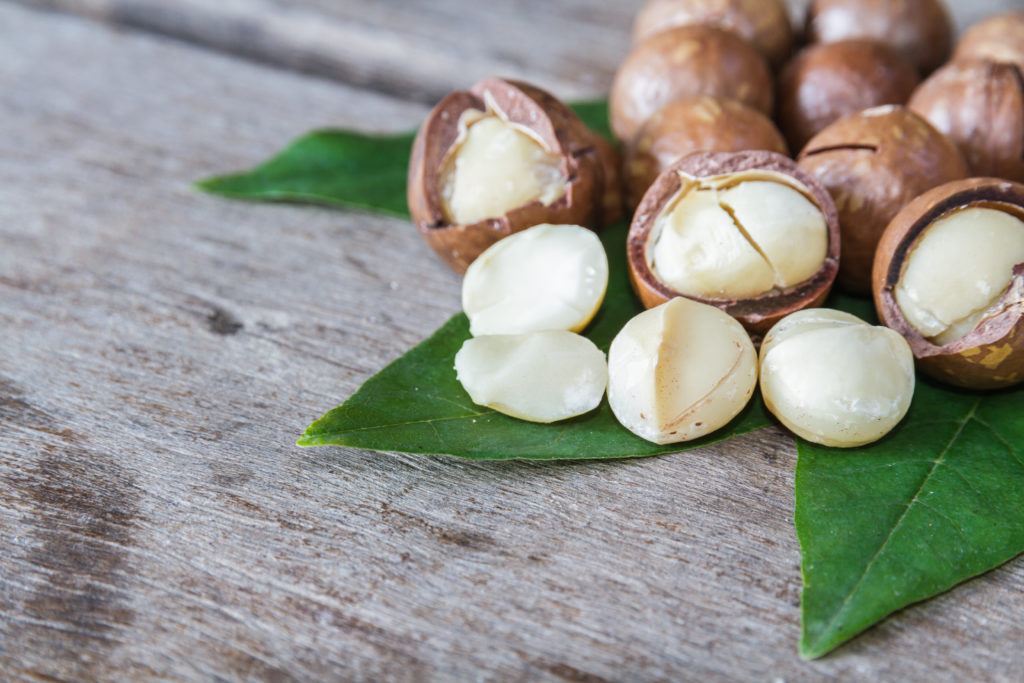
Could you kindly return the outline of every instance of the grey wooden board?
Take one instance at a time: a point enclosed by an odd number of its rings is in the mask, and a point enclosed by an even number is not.
[[[252,165],[304,130],[326,125],[403,130],[421,119],[424,107],[74,18],[0,3],[0,321],[0,672],[9,679],[287,679],[490,680],[713,679],[1016,680],[1024,660],[1020,647],[1024,564],[1019,560],[893,618],[824,660],[806,663],[797,659],[799,558],[791,522],[794,448],[776,428],[689,454],[626,462],[578,464],[486,464],[331,448],[302,450],[291,445],[308,421],[348,396],[368,376],[431,332],[458,308],[458,279],[436,261],[407,223],[364,213],[233,203],[197,194],[188,183],[205,174]]]

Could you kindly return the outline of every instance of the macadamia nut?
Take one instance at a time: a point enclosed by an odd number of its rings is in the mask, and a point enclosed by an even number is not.
[[[628,322],[612,342],[609,353],[609,403],[614,414],[621,424],[635,434],[654,443],[664,444],[692,440],[724,426],[738,414],[751,398],[757,380],[757,361],[753,345],[743,328],[737,321],[717,308],[684,298],[677,298],[639,314]]]
[[[477,258],[467,270],[462,289],[462,306],[470,321],[472,335],[515,334],[545,330],[561,330],[580,331],[589,323],[601,305],[608,284],[608,264],[604,248],[596,234],[580,226],[543,224],[516,233],[492,245]]]
[[[1011,283],[1014,266],[1024,262],[1024,221],[1003,211],[980,207],[969,207],[937,220],[924,230],[906,258],[903,271],[895,291],[896,300],[906,320],[925,337],[939,346],[959,340],[994,313],[994,308]]]
[[[766,406],[787,428],[806,440],[832,447],[854,447],[877,441],[897,425],[909,409],[915,386],[914,357],[908,344],[900,334],[888,328],[870,325],[851,314],[829,309],[809,309],[791,314],[775,325],[766,336],[760,351],[760,387]]]
[[[607,367],[604,355],[589,339],[567,331],[546,331],[520,335],[487,335],[466,340],[454,359],[458,379],[474,402],[513,417],[533,422],[548,423],[580,415],[596,408],[602,399],[607,383]]]
[[[534,201],[549,205],[565,193],[566,180],[560,168],[561,157],[548,151],[526,128],[513,124],[493,112],[484,114],[475,110],[467,110],[459,120],[459,136],[448,152],[441,169],[441,205],[445,220],[455,224],[470,224],[488,218],[500,217],[512,209]]]
[[[821,209],[808,198],[809,192],[793,179],[780,173],[749,171],[730,175],[696,179],[682,176],[683,187],[654,223],[646,254],[651,271],[663,282],[676,291],[690,296],[723,298],[757,296],[775,289],[785,289],[810,278],[822,267],[828,248],[828,228]]]

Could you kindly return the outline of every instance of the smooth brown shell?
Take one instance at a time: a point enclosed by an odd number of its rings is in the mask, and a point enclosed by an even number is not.
[[[966,165],[956,146],[922,118],[902,106],[883,106],[846,116],[831,124],[809,141],[798,157],[798,163],[826,187],[835,201],[840,221],[843,255],[837,282],[847,291],[866,294],[870,292],[872,264],[877,243],[890,220],[912,199],[935,186],[968,176]]]
[[[969,27],[962,35],[954,51],[952,61],[962,61],[974,59],[984,59],[992,61],[1015,63],[1024,68],[1024,10],[993,15]]]
[[[650,186],[661,172],[684,156],[700,151],[735,152],[750,150],[766,150],[788,155],[789,151],[781,134],[769,118],[760,112],[734,100],[701,95],[690,97],[670,103],[655,113],[642,127],[633,141],[625,148],[623,165],[629,205],[635,207]]]
[[[906,321],[897,303],[894,291],[902,272],[906,258],[919,235],[936,220],[953,211],[970,206],[976,206],[1003,210],[1024,220],[1024,185],[993,178],[972,178],[942,185],[925,193],[906,206],[891,222],[880,241],[873,271],[873,291],[876,308],[882,321],[907,339],[922,371],[942,382],[973,389],[992,389],[1014,385],[1024,380],[1024,263],[1015,265],[1010,286],[999,302],[1003,310],[961,339],[943,346],[935,346]]]
[[[674,27],[698,25],[712,26],[733,32],[749,42],[765,56],[774,67],[780,67],[790,55],[794,41],[793,30],[785,3],[780,0],[721,0],[715,3],[704,0],[649,0],[636,15],[633,26],[633,42],[639,42],[657,33]]]
[[[645,121],[659,109],[672,101],[694,95],[710,95],[735,99],[770,116],[773,108],[773,80],[767,61],[756,49],[733,33],[706,26],[684,26],[661,32],[636,45],[618,69],[611,88],[609,101],[611,126],[617,138],[624,143],[631,141]]]
[[[809,45],[797,54],[781,71],[777,86],[777,121],[793,150],[802,148],[811,137],[842,116],[880,105],[905,103],[919,83],[917,70],[893,48],[880,42],[868,40],[847,40],[838,42]]]
[[[577,224],[593,228],[598,227],[607,208],[603,206],[605,176],[602,155],[596,147],[595,136],[568,107],[543,90],[520,82],[491,78],[476,83],[470,90],[452,92],[436,106],[418,132],[413,145],[408,173],[407,196],[410,213],[417,228],[431,247],[455,271],[462,273],[481,252],[501,238],[540,223]],[[468,109],[487,110],[485,97],[489,97],[508,119],[533,131],[548,150],[562,157],[561,171],[567,179],[565,194],[549,205],[534,201],[509,211],[506,215],[463,225],[448,223],[443,216],[440,194],[440,174],[445,155],[457,138],[459,117]]]
[[[941,0],[813,0],[808,10],[806,32],[810,42],[826,43],[849,39],[866,39],[877,40],[893,47],[923,74],[927,74],[941,65],[950,53],[953,31],[951,19]]]
[[[938,70],[920,85],[910,98],[908,106],[952,139],[962,152],[974,176],[996,176],[1024,183],[1024,78],[1019,65],[980,60],[951,63]]]
[[[762,335],[779,319],[798,310],[820,306],[827,297],[838,270],[840,247],[838,218],[833,201],[824,187],[787,157],[770,151],[748,151],[736,153],[701,152],[681,159],[663,172],[644,196],[634,216],[627,238],[627,258],[632,286],[645,307],[652,308],[674,298],[682,296],[716,306],[738,320],[751,334]],[[654,222],[682,187],[680,172],[698,179],[750,170],[763,170],[790,176],[805,186],[824,215],[828,229],[828,248],[825,260],[817,273],[808,280],[788,289],[745,299],[702,298],[683,294],[670,288],[656,278],[645,259],[645,250]]]

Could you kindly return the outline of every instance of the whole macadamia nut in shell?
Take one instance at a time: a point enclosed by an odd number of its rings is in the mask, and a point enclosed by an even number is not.
[[[871,292],[871,271],[876,245],[887,225],[900,209],[921,193],[940,184],[965,177],[968,172],[961,154],[951,141],[922,118],[903,106],[883,106],[848,115],[831,124],[810,140],[798,156],[798,164],[829,190],[838,211],[842,244],[838,283],[848,291],[865,294]]]
[[[806,31],[809,42],[824,43],[850,39],[863,39],[876,40],[892,46],[923,74],[929,73],[945,61],[951,49],[953,30],[951,20],[941,0],[813,0],[808,10]]]
[[[782,135],[769,118],[760,112],[735,100],[702,95],[677,100],[659,109],[641,128],[631,143],[626,146],[623,158],[629,206],[636,206],[646,191],[661,172],[683,157],[698,151],[721,152],[737,152],[749,150],[767,150],[788,156],[788,148]]]
[[[793,31],[785,3],[780,0],[649,0],[636,15],[633,27],[633,42],[639,42],[657,33],[678,26],[707,25],[733,32],[751,43],[777,68],[789,57],[793,43]]]
[[[955,48],[952,61],[963,61],[977,59],[1016,64],[1024,68],[1024,10],[993,15],[970,26],[961,37]]]
[[[772,114],[774,93],[771,71],[765,58],[741,38],[724,30],[702,26],[684,26],[661,32],[634,46],[618,69],[611,87],[609,102],[611,127],[617,138],[625,143],[633,139],[640,127],[660,108],[675,100],[695,95],[709,95],[735,99],[768,115]]]
[[[780,127],[793,149],[798,150],[812,137],[831,123],[845,115],[880,105],[891,104],[905,104],[919,81],[918,72],[893,48],[877,41],[861,40],[847,40],[832,43],[814,44],[806,47],[787,63],[779,76],[777,88],[777,116]]]

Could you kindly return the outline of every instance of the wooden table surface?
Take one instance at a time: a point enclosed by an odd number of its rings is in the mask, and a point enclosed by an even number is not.
[[[569,99],[603,94],[628,45],[629,22],[640,0],[486,3],[465,0],[218,0],[0,0],[0,526],[0,678],[11,680],[783,680],[1019,680],[1024,662],[1024,560],[1019,559],[931,601],[904,611],[821,661],[799,660],[799,552],[792,526],[794,445],[776,428],[685,454],[625,462],[480,464],[453,459],[291,445],[309,422],[350,395],[366,378],[433,331],[459,308],[459,279],[434,258],[408,222],[356,211],[235,203],[199,194],[189,184],[204,175],[251,166],[310,128],[334,125],[375,131],[411,129],[443,93],[493,73],[527,78]],[[958,25],[1001,8],[1024,6],[1020,0],[955,2]]]

